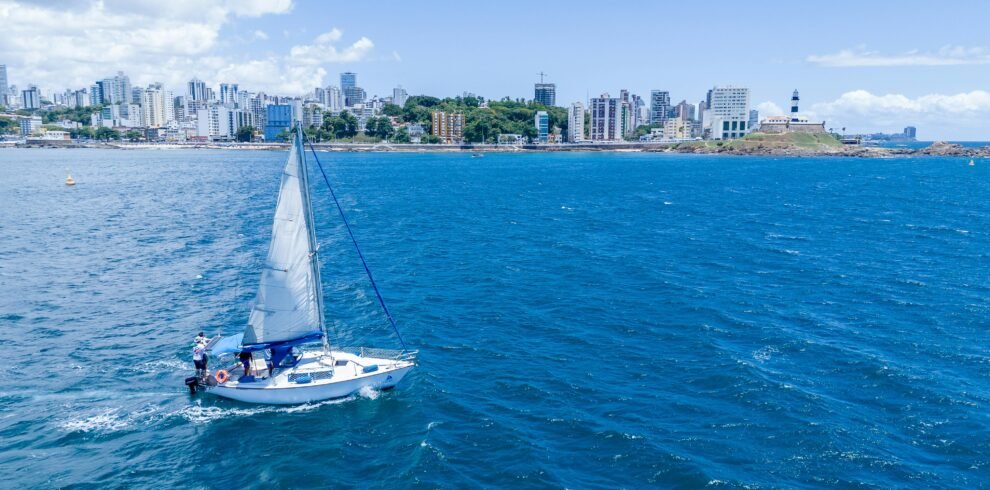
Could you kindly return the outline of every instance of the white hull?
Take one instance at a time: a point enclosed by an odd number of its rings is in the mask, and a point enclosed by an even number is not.
[[[333,352],[333,361],[319,353],[307,353],[296,367],[276,371],[275,377],[265,377],[252,382],[239,382],[233,379],[224,383],[206,387],[207,392],[218,396],[249,403],[285,405],[300,404],[350,396],[365,388],[383,390],[394,387],[415,365],[412,361],[363,357],[341,352]],[[363,368],[374,365],[379,368],[372,372],[363,372]],[[299,382],[307,377],[309,381]]]

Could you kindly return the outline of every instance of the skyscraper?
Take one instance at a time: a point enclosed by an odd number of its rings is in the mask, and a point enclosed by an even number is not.
[[[341,91],[346,93],[347,89],[356,87],[356,80],[357,74],[352,72],[343,72],[340,76],[340,85]]]
[[[343,103],[341,90],[337,87],[332,85],[326,87],[326,100],[327,98],[326,106],[328,110],[334,113],[341,112]]]
[[[670,99],[669,92],[658,90],[651,90],[650,117],[650,125],[662,125],[666,123],[670,110]]]
[[[535,85],[534,102],[547,106],[555,106],[555,83],[537,83]]]
[[[585,111],[582,102],[574,102],[568,109],[568,142],[575,143],[584,141],[584,115]]]
[[[238,84],[222,83],[220,85],[220,100],[221,104],[227,105],[232,107],[237,105]]]
[[[353,86],[348,88],[344,89],[345,106],[352,107],[358,104],[362,104],[366,98],[366,92],[361,87]]]
[[[590,103],[591,119],[591,141],[619,141],[622,139],[621,130],[621,100],[617,98],[611,98],[608,93],[603,93],[600,97],[591,99]]]
[[[207,100],[206,85],[204,81],[194,78],[188,82],[188,86],[187,93],[190,100],[199,101],[203,101]]]
[[[22,109],[31,110],[40,109],[41,105],[40,100],[40,91],[35,85],[29,85],[27,89],[21,92]]]
[[[675,116],[683,120],[687,121],[695,119],[695,106],[692,104],[686,102],[686,100],[683,100],[675,106],[673,112]]]

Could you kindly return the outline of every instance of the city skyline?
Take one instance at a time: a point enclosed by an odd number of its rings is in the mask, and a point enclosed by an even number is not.
[[[339,5],[331,11],[319,3],[304,1],[137,4],[108,0],[62,6],[30,2],[0,2],[0,18],[11,33],[0,40],[0,63],[8,66],[8,82],[22,89],[32,83],[52,91],[88,87],[94,81],[124,70],[138,87],[159,81],[179,95],[190,78],[198,77],[217,90],[221,83],[239,84],[242,89],[294,96],[311,92],[314,88],[338,85],[341,72],[359,72],[367,95],[389,96],[400,85],[411,95],[455,96],[469,91],[495,100],[504,96],[531,99],[541,71],[556,88],[556,105],[562,107],[623,89],[645,98],[655,89],[670,93],[671,104],[684,99],[695,105],[712,86],[743,86],[752,89],[751,105],[764,116],[786,113],[791,91],[800,89],[805,98],[804,111],[834,127],[844,127],[853,132],[892,131],[908,125],[920,127],[926,139],[990,139],[980,120],[990,114],[990,95],[980,87],[990,64],[990,51],[980,46],[976,15],[951,21],[960,26],[945,34],[928,28],[949,14],[942,12],[919,13],[922,2],[900,2],[897,8],[856,4],[857,16],[850,16],[842,1],[810,18],[791,18],[792,5],[777,1],[726,12],[717,4],[702,12],[680,5],[636,7],[637,18],[663,18],[668,36],[690,35],[683,49],[663,49],[647,42],[655,37],[647,24],[631,23],[612,46],[600,47],[579,34],[594,28],[594,4],[575,2],[555,11],[552,22],[532,20],[512,9],[453,8],[450,2],[436,2],[430,10],[399,3],[388,6],[381,15],[368,16],[356,5]],[[428,43],[428,11],[445,12],[453,43]],[[726,26],[743,26],[731,45],[704,35],[706,25],[715,32]],[[988,12],[988,7],[973,1],[972,12]],[[100,39],[93,39],[93,27],[101,27]]]

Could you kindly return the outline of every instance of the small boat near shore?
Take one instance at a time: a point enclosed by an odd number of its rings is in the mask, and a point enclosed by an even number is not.
[[[72,174],[68,174],[65,183],[66,186],[73,186],[75,185],[75,181],[71,175]]]

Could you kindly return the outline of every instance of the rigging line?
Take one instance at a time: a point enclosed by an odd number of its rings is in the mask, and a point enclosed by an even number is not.
[[[340,215],[364,268],[383,311],[396,334],[404,351],[408,349],[391,314],[377,286],[377,285],[361,251],[347,219],[318,157],[313,146],[312,141],[307,141],[313,155]]]

